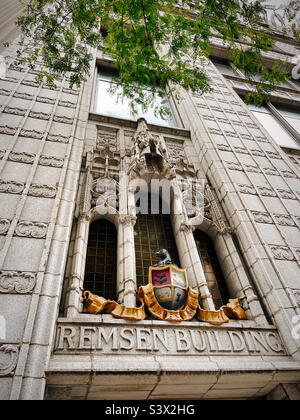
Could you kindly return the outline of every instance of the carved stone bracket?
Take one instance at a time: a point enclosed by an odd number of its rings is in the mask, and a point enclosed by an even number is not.
[[[18,354],[19,352],[17,347],[12,345],[7,344],[0,346],[0,376],[4,376],[8,375],[13,372],[16,367],[18,358]]]
[[[35,286],[36,282],[36,276],[34,273],[24,272],[2,272],[0,276],[0,293],[8,293],[27,294],[32,292]]]

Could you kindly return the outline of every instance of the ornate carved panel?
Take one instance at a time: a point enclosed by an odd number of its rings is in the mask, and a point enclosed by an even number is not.
[[[270,245],[270,248],[272,252],[275,259],[282,260],[287,260],[291,261],[295,259],[294,258],[293,254],[289,248],[284,246]]]
[[[36,276],[34,273],[26,272],[19,272],[13,271],[11,272],[2,272],[0,275],[0,293],[8,293],[27,294],[32,292],[35,286],[36,282]]]
[[[96,148],[97,150],[101,150],[107,147],[109,147],[111,151],[116,152],[118,148],[117,147],[117,132],[118,131],[107,128],[102,127],[98,127],[97,138]]]
[[[13,372],[16,367],[17,363],[18,357],[19,352],[17,347],[9,344],[5,344],[1,346],[0,347],[0,376],[4,376],[8,375]]]
[[[25,187],[26,186],[22,183],[15,181],[10,181],[0,180],[0,192],[15,194],[21,194],[23,191]]]
[[[36,184],[32,184],[29,189],[29,195],[36,197],[51,198],[55,198],[55,197],[57,193],[57,188],[54,186],[44,185]]]
[[[42,239],[46,237],[48,228],[48,224],[43,223],[20,221],[16,227],[15,231],[15,235],[17,236],[26,237],[30,237],[40,239]]]

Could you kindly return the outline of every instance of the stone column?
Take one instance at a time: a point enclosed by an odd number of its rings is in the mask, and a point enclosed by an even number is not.
[[[198,290],[201,298],[202,306],[208,310],[215,310],[215,306],[210,292],[207,283],[197,248],[193,233],[195,227],[184,222],[187,218],[183,204],[181,191],[175,179],[172,184],[174,194],[173,211],[172,221],[173,225],[173,229],[177,246],[179,257],[183,268],[187,269],[188,278],[190,287],[194,288]]]
[[[124,305],[128,307],[136,307],[136,296],[137,292],[136,277],[136,269],[135,271],[136,263],[135,253],[134,234],[134,228],[136,221],[136,217],[134,216],[127,215],[120,218],[120,227],[123,231],[122,239],[123,239],[122,245],[123,251],[123,259],[122,263],[123,267],[122,271],[123,273]]]
[[[83,288],[85,269],[85,265],[87,248],[89,232],[90,218],[86,215],[82,215],[79,219],[77,229],[75,243],[71,273],[69,286],[67,292],[66,306],[67,310],[67,317],[76,317],[82,308],[82,298]]]
[[[198,290],[203,308],[207,310],[215,310],[215,306],[207,283],[197,248],[193,233],[194,230],[193,226],[183,225],[180,216],[174,215],[172,219],[173,221],[173,226],[179,257],[183,268],[186,268],[190,287],[194,288]]]
[[[124,263],[123,265],[124,257],[124,249],[123,228],[123,224],[119,222],[118,229],[117,250],[117,285],[116,289],[117,295],[117,299],[118,303],[122,304],[124,301]]]

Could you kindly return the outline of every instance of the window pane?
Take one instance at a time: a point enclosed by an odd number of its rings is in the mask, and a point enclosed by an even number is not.
[[[139,286],[148,284],[149,280],[148,276],[149,268],[160,262],[155,256],[155,252],[165,248],[170,253],[173,263],[180,266],[178,254],[175,240],[171,223],[170,215],[166,214],[150,215],[151,211],[151,196],[149,196],[148,205],[149,203],[149,215],[139,214],[137,216],[137,222],[135,226],[135,239],[136,263],[139,268],[137,272],[137,285]]]
[[[117,239],[117,233],[114,225],[105,220],[99,220],[91,224],[90,229],[87,253],[88,257],[85,272],[84,290],[88,290],[92,293],[112,300],[116,300],[116,279],[117,253],[116,249]]]
[[[221,73],[221,74],[231,76],[237,77],[239,75],[235,73],[232,68],[228,63],[220,61],[216,59],[212,59],[212,61],[214,64],[218,69]]]
[[[288,108],[280,107],[276,106],[277,109],[281,114],[294,129],[300,134],[300,112]]]
[[[111,85],[111,81],[113,77],[117,77],[117,74],[115,70],[100,68],[98,78],[97,95],[95,111],[97,113],[118,118],[131,119],[137,120],[138,118],[143,117],[147,120],[148,123],[166,126],[176,126],[172,116],[164,120],[159,115],[155,115],[153,109],[150,108],[144,113],[141,106],[137,105],[137,114],[132,114],[130,108],[128,98],[122,98],[122,89],[118,88],[114,94],[109,93],[109,89]],[[162,105],[163,100],[157,92],[156,99],[156,105]]]
[[[269,133],[276,142],[278,144],[282,147],[298,149],[300,150],[300,147],[298,143],[292,136],[280,123],[266,107],[258,108],[252,105],[248,105],[249,108],[258,120],[262,125]]]
[[[203,267],[204,272],[208,285],[208,287],[212,295],[216,308],[220,308],[222,306],[227,304],[229,299],[229,295],[224,277],[216,255],[213,243],[209,236],[202,232],[197,230],[194,232],[194,236],[198,251]]]

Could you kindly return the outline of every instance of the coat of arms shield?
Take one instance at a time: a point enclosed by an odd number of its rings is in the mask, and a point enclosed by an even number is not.
[[[169,265],[164,267],[150,267],[149,272],[149,282],[152,284],[155,296],[159,305],[168,310],[177,311],[184,307],[187,298],[188,284],[186,269],[180,269],[172,265]]]

